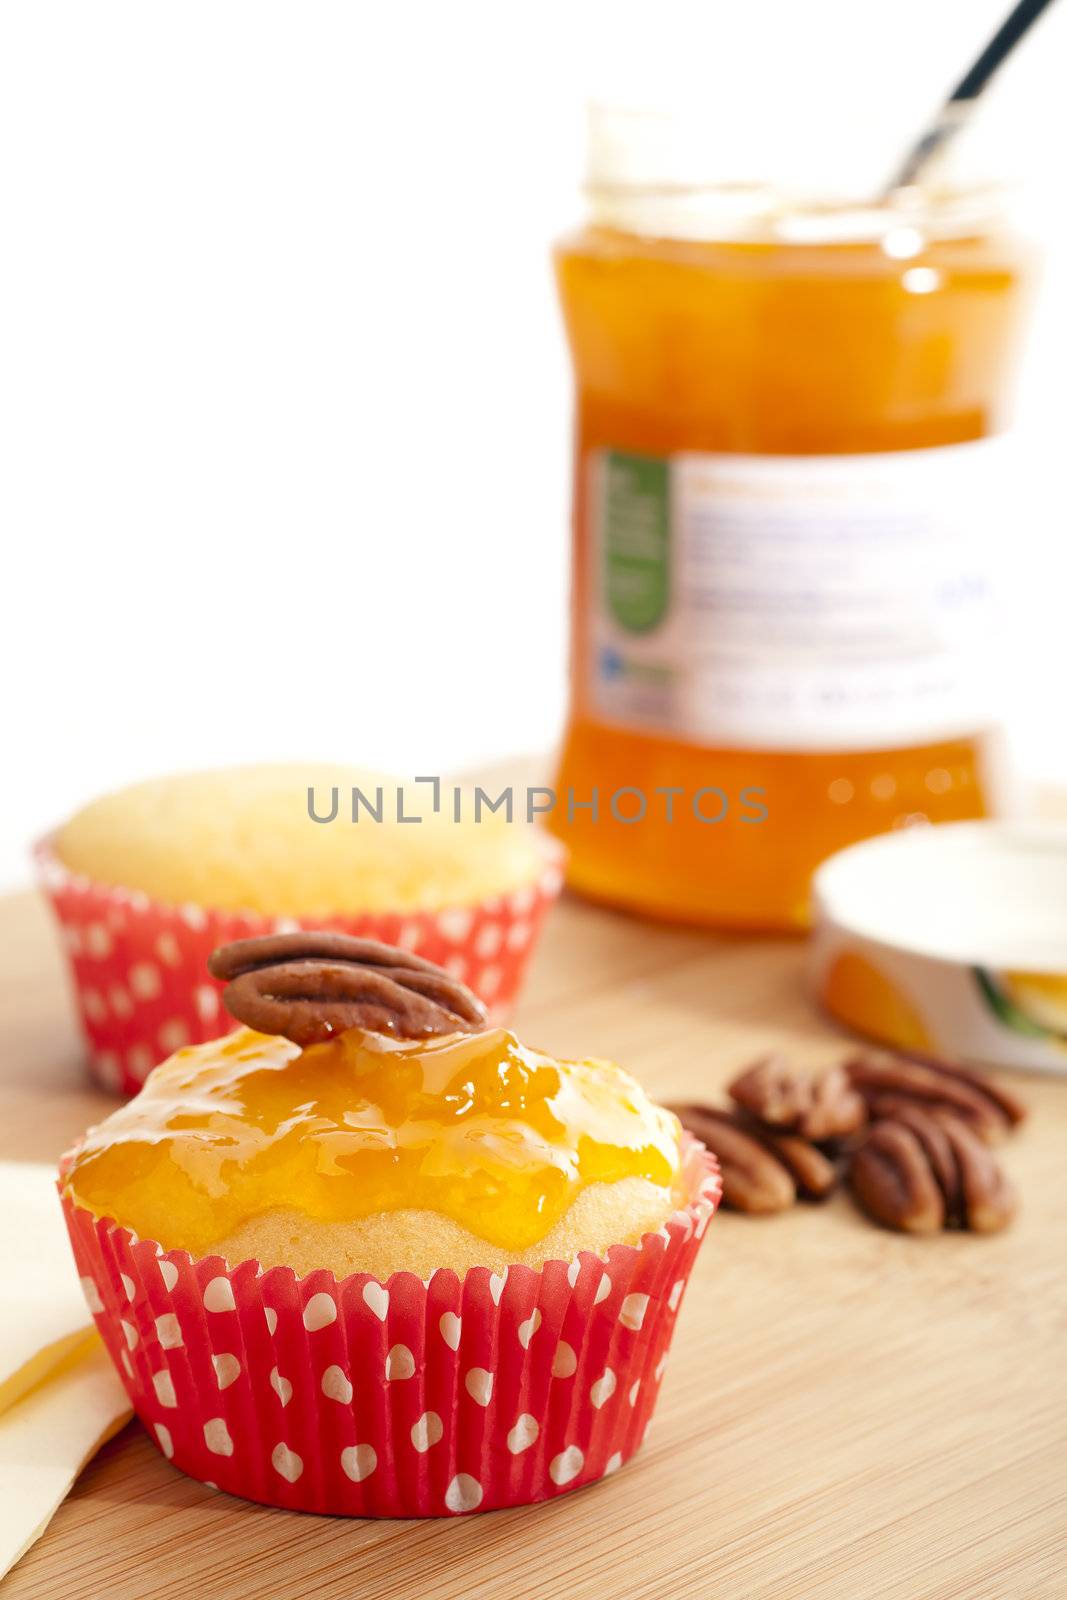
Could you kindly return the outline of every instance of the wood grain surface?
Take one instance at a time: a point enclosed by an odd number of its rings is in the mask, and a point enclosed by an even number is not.
[[[167,1465],[133,1423],[92,1463],[44,1536],[4,1584],[10,1600],[254,1600],[857,1600],[1061,1600],[1067,1593],[1067,1081],[1019,1078],[1034,1114],[1003,1155],[1024,1199],[1017,1226],[1000,1237],[899,1238],[866,1224],[844,1196],[770,1220],[722,1214],[713,1222],[686,1302],[656,1417],[645,1449],[616,1477],[547,1505],[450,1521],[372,1523],[313,1517],[256,1507],[207,1490]],[[835,1057],[843,1040],[815,1016],[803,990],[803,946],[654,928],[572,900],[552,917],[517,1022],[530,1042],[563,1053],[614,1055],[661,1097],[708,1096],[753,1053],[778,1045],[815,1064]],[[0,900],[0,1155],[49,1161],[111,1102],[86,1085],[57,949],[43,906],[29,895]]]

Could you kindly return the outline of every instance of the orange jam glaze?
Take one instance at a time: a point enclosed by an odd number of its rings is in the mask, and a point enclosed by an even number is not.
[[[411,1043],[353,1030],[303,1050],[288,1040],[242,1029],[226,1038],[180,1051],[152,1073],[140,1095],[86,1135],[66,1174],[75,1200],[166,1246],[203,1254],[249,1219],[280,1207],[292,1207],[315,1221],[337,1223],[409,1207],[441,1213],[500,1248],[521,1250],[539,1242],[589,1184],[638,1177],[672,1189],[679,1174],[679,1126],[672,1114],[652,1104],[630,1075],[606,1061],[559,1062],[524,1046],[506,1029]]]

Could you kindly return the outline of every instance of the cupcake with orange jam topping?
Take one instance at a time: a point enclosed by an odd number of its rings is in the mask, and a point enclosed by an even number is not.
[[[88,1301],[135,1406],[162,1451],[189,1474],[251,1499],[303,1509],[357,1515],[439,1515],[538,1500],[612,1472],[636,1449],[647,1426],[688,1271],[719,1194],[714,1164],[624,1071],[604,1061],[559,1062],[484,1024],[482,1004],[440,969],[392,948],[335,934],[298,934],[248,941],[217,951],[211,962],[232,1012],[249,1026],[217,1041],[181,1050],[152,1073],[140,1095],[88,1134],[64,1164],[60,1188]]]

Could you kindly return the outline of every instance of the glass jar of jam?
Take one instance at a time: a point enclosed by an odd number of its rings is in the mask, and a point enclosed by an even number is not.
[[[811,871],[826,855],[859,838],[905,825],[980,817],[997,810],[1003,775],[992,699],[988,551],[997,534],[1004,429],[1027,274],[1026,247],[1003,226],[990,193],[906,192],[873,206],[797,204],[764,187],[702,184],[691,154],[641,126],[594,125],[589,222],[557,247],[556,270],[576,381],[571,701],[552,824],[571,850],[570,881],[580,891],[654,916],[725,926],[788,930],[807,924]]]

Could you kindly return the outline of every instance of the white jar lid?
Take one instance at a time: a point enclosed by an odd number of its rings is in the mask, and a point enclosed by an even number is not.
[[[825,861],[814,877],[815,930],[812,973],[816,992],[828,1011],[861,1033],[898,1047],[963,1060],[1067,1072],[1067,824],[976,822],[901,830],[853,845]]]

